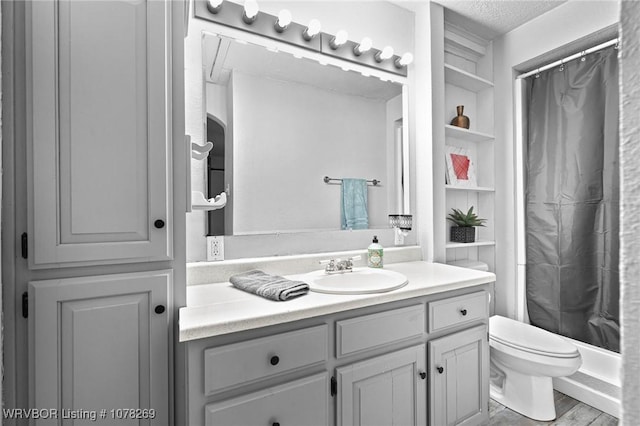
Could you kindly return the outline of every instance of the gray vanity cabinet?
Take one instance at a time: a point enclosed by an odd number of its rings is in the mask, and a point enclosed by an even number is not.
[[[488,370],[489,366],[487,332],[490,285],[482,285],[314,317],[267,327],[188,341],[188,417],[184,423],[191,426],[276,425],[316,426],[321,425],[340,426],[421,425],[441,426],[454,424],[479,425],[488,423]]]
[[[430,424],[434,426],[465,425],[474,425],[481,424],[488,415],[488,388],[489,348],[487,336],[488,327],[484,324],[433,340],[428,343],[429,351],[430,411]]]
[[[337,369],[337,386],[338,390],[337,411],[337,426],[392,425],[424,425],[426,421],[426,397],[425,344],[409,348],[342,367]]]

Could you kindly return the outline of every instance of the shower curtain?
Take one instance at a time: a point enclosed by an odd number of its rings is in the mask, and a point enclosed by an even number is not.
[[[619,284],[618,269],[619,247],[618,116],[618,75],[617,50],[609,48],[531,77],[528,117],[526,216],[526,287],[528,313],[532,324],[562,335],[618,352],[620,344],[619,323]]]

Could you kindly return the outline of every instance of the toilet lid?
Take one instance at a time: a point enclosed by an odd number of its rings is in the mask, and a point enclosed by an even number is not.
[[[572,358],[580,355],[575,345],[559,336],[537,327],[507,318],[495,315],[490,318],[490,338],[512,348],[532,353],[562,358]]]

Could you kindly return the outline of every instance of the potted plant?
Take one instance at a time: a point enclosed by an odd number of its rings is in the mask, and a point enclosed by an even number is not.
[[[466,214],[460,210],[452,207],[453,213],[450,213],[447,219],[454,223],[455,226],[452,226],[450,232],[450,240],[453,242],[470,243],[475,241],[475,226],[485,226],[486,219],[479,218],[473,211],[473,206],[471,206]]]

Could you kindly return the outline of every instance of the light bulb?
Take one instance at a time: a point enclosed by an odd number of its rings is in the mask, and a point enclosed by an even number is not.
[[[339,30],[336,34],[330,41],[330,47],[335,50],[344,44],[348,39],[348,33],[344,30]]]
[[[303,32],[303,37],[306,41],[310,41],[313,37],[320,33],[321,29],[321,25],[320,21],[316,19],[311,19],[307,27]]]
[[[278,17],[275,24],[275,28],[277,32],[283,32],[288,26],[292,21],[292,16],[290,11],[286,9],[284,9],[279,12]]]
[[[375,60],[378,62],[381,62],[392,57],[394,53],[393,48],[389,46],[386,46],[386,47],[381,50],[383,51],[378,51],[375,56]]]
[[[222,6],[223,0],[208,0],[207,3],[207,8],[211,13],[216,14],[219,12]]]
[[[253,23],[257,17],[259,10],[259,6],[255,0],[246,0],[244,4],[243,21],[248,24]]]
[[[372,42],[371,38],[367,37],[364,37],[358,45],[354,47],[354,53],[356,56],[360,56],[361,54],[366,52],[370,50],[372,46]]]
[[[348,37],[348,33],[346,31],[342,30],[341,30],[339,31],[338,31],[335,37],[335,43],[339,46],[343,44],[347,41]]]
[[[396,59],[395,64],[397,68],[401,68],[406,66],[412,63],[414,58],[412,54],[408,52],[404,54],[403,54],[401,58]]]

